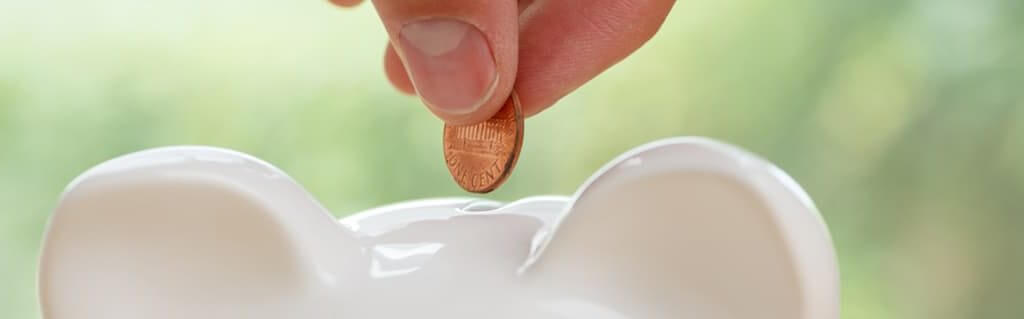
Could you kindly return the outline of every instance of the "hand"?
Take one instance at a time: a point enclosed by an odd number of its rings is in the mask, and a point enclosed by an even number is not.
[[[390,37],[385,56],[385,70],[392,84],[401,91],[418,95],[434,114],[450,124],[472,124],[488,119],[502,106],[514,87],[519,97],[526,117],[540,112],[636,50],[656,33],[675,1],[671,0],[393,0],[392,0],[372,0]],[[330,0],[336,4],[349,7],[358,4],[362,0]]]

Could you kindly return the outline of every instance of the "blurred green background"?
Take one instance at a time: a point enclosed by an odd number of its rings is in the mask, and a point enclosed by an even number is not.
[[[833,232],[842,268],[843,318],[1022,318],[1024,312],[1024,1],[964,0],[825,0],[736,1],[686,0],[678,3],[663,30],[649,45],[546,112],[527,121],[527,138],[518,170],[493,199],[509,200],[533,194],[568,194],[601,165],[631,147],[667,136],[703,135],[733,143],[762,155],[794,176],[815,199]],[[124,153],[170,144],[203,144],[233,148],[263,158],[289,172],[339,216],[385,203],[424,197],[464,195],[450,179],[442,161],[439,122],[412,98],[395,93],[383,76],[381,59],[386,38],[371,6],[339,11],[323,1],[215,0],[140,1],[120,0],[0,1],[0,318],[38,318],[35,276],[40,239],[49,213],[66,183],[92,165]]]

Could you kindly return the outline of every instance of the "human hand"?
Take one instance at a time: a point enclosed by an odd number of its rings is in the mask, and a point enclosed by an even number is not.
[[[514,86],[526,117],[541,112],[606,69],[625,58],[649,40],[659,28],[676,0],[372,0],[390,37],[384,60],[386,74],[396,89],[409,94],[417,94],[433,113],[450,124],[474,124],[490,118],[504,104]],[[329,0],[341,6],[354,6],[363,0]]]

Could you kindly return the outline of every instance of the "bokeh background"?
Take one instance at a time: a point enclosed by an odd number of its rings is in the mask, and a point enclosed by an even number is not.
[[[701,135],[727,141],[762,155],[793,175],[815,199],[833,232],[842,268],[843,318],[1022,318],[1024,314],[1024,28],[1024,1],[1014,0],[798,0],[754,1],[685,0],[678,3],[661,33],[638,53],[527,123],[527,139],[517,172],[491,199],[509,200],[533,194],[568,194],[601,165],[626,149],[666,136]],[[48,216],[65,184],[90,166],[124,153],[162,145],[201,144],[233,148],[263,158],[289,172],[339,216],[389,202],[426,197],[461,195],[442,163],[439,122],[412,98],[395,93],[383,76],[381,58],[386,37],[370,5],[341,11],[323,1],[217,0],[133,1],[129,0],[45,1],[0,0],[0,318],[38,318],[35,276],[40,240]]]

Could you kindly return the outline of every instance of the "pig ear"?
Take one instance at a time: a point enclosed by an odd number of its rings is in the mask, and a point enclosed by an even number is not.
[[[48,227],[40,267],[40,286],[43,312],[48,319],[97,318],[277,318],[296,317],[322,310],[313,296],[323,296],[325,285],[343,274],[343,263],[351,264],[360,258],[353,238],[304,190],[276,168],[243,154],[212,148],[185,147],[159,149],[132,154],[101,164],[76,179],[64,193]]]
[[[804,191],[783,172],[759,158],[730,146],[704,139],[683,138],[661,141],[638,148],[609,164],[578,192],[576,200],[528,270],[549,291],[562,295],[562,300],[586,301],[589,305],[604,305],[607,311],[631,318],[673,318],[683,313],[696,318],[782,318],[819,319],[838,318],[838,271],[829,234],[818,213]],[[560,306],[579,308],[569,302]]]

